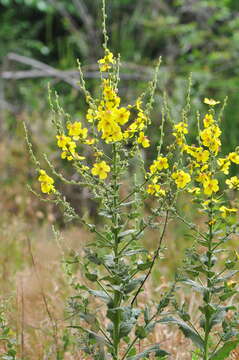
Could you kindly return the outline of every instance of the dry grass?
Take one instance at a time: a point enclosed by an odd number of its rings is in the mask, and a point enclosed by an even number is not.
[[[56,348],[62,348],[62,338],[66,325],[64,312],[66,299],[71,292],[61,266],[62,251],[55,241],[49,225],[31,225],[18,217],[12,216],[11,222],[7,216],[1,226],[0,239],[1,249],[0,262],[1,274],[0,285],[4,292],[2,300],[11,298],[8,316],[12,325],[16,330],[19,342],[19,354],[26,359],[32,360],[55,359]],[[175,327],[169,327],[164,325],[157,327],[154,333],[149,339],[149,343],[160,342],[163,347],[172,353],[172,359],[191,359],[185,351],[189,344]],[[73,227],[63,231],[63,249],[73,249],[81,254],[84,245],[89,239],[89,234],[82,230]],[[140,302],[149,302],[151,296],[156,297],[164,290],[166,283],[165,278],[160,286],[155,286],[156,281],[147,284],[146,291]],[[64,355],[64,359],[83,359],[82,354],[75,352],[73,357],[68,351]],[[148,343],[142,341],[139,346],[142,350]],[[79,279],[82,274],[78,274]]]

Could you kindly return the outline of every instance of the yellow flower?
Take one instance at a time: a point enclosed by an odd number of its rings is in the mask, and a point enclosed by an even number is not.
[[[220,103],[220,101],[217,101],[213,99],[204,98],[204,103],[210,105],[210,106],[214,106]]]
[[[217,192],[219,190],[218,181],[219,180],[215,179],[209,178],[207,181],[203,182],[204,192],[207,195],[212,195],[213,192]]]
[[[67,126],[69,136],[72,136],[74,140],[79,140],[79,138],[85,139],[87,137],[88,129],[86,128],[82,128],[82,123],[80,122],[75,122],[73,123],[68,123]]]
[[[229,173],[230,161],[226,158],[220,158],[217,160],[218,166],[219,164],[220,169],[224,174],[228,174]]]
[[[188,125],[184,122],[179,122],[178,124],[174,125],[174,129],[175,129],[177,133],[183,134],[187,134],[188,132],[188,128],[187,130]]]
[[[97,117],[94,110],[90,108],[89,108],[86,115],[86,120],[87,118],[88,122],[92,123],[96,118]]]
[[[239,154],[235,152],[231,152],[230,154],[229,152],[228,158],[230,161],[236,163],[234,164],[239,164]]]
[[[48,194],[52,192],[56,192],[56,190],[53,184],[54,184],[54,180],[49,176],[48,176],[44,170],[41,170],[39,171],[40,175],[38,179],[41,185],[41,191],[44,193],[48,193]]]
[[[228,185],[230,189],[234,189],[239,190],[239,178],[236,176],[235,176],[231,177],[232,178],[226,180],[226,184]]]
[[[197,162],[202,163],[206,163],[208,161],[209,157],[209,151],[207,150],[199,150],[195,155]]]
[[[56,137],[58,141],[57,142],[58,147],[62,148],[63,150],[67,149],[67,146],[71,140],[71,138],[67,136],[66,136],[63,134],[59,135],[56,136]]]
[[[176,184],[178,188],[184,188],[191,180],[191,176],[187,173],[182,170],[178,170],[178,171],[173,173],[172,176],[172,177],[175,181]]]
[[[196,179],[197,181],[203,184],[209,180],[209,175],[206,173],[202,171],[200,173],[199,171],[198,177]]]
[[[203,118],[204,127],[207,128],[213,124],[214,122],[213,116],[210,114],[206,114],[204,120]]]
[[[188,154],[194,157],[196,157],[197,152],[199,149],[202,150],[202,148],[198,148],[194,146],[190,146],[185,144],[182,149],[184,151]]]
[[[149,139],[145,136],[144,132],[141,131],[137,140],[137,141],[140,145],[141,143],[143,147],[146,148],[150,146],[150,144]]]
[[[235,208],[228,208],[224,206],[221,206],[219,209],[221,213],[221,215],[224,219],[225,218],[236,213],[239,210]]]
[[[102,133],[102,139],[105,139],[106,142],[117,141],[118,141],[122,140],[123,136],[120,126],[118,125],[114,119],[113,113],[114,112],[106,110],[108,111],[101,111],[99,115],[100,120],[98,124],[98,130],[103,132]]]
[[[108,71],[111,68],[111,64],[115,64],[115,60],[113,55],[107,48],[105,52],[105,57],[101,59],[98,61],[101,73],[102,72]]]
[[[92,169],[91,171],[94,176],[98,176],[102,180],[107,178],[108,174],[106,173],[110,172],[110,166],[104,161],[102,161],[94,164]]]
[[[130,113],[126,108],[122,107],[122,108],[116,110],[114,115],[116,122],[120,124],[121,125],[123,125],[128,122],[128,121],[130,114]]]
[[[206,128],[200,132],[200,136],[202,140],[204,146],[208,147],[210,151],[214,152],[216,154],[218,153],[221,142],[219,138],[221,134],[221,132],[220,128],[216,125],[211,125],[210,127]]]
[[[151,194],[149,195],[161,196],[165,196],[166,193],[165,190],[161,189],[161,186],[158,184],[149,184],[147,189],[147,193]]]
[[[156,160],[155,159],[153,163],[150,167],[150,171],[152,175],[153,174],[157,171],[164,170],[162,169],[167,169],[169,167],[167,158],[165,157],[159,156]]]

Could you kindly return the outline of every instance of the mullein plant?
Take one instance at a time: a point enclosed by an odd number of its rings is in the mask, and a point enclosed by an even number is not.
[[[189,294],[196,292],[200,300],[198,310],[200,314],[200,322],[196,325],[187,310],[187,304],[180,305],[174,300],[175,309],[178,316],[165,318],[161,322],[177,324],[184,334],[192,340],[196,348],[192,359],[215,360],[228,359],[229,355],[239,344],[239,322],[237,302],[238,289],[237,282],[233,279],[238,271],[236,269],[239,257],[236,250],[229,250],[226,246],[229,240],[238,236],[239,225],[237,220],[238,204],[237,192],[239,188],[239,176],[230,176],[230,168],[239,166],[239,153],[237,149],[224,156],[220,154],[222,133],[220,127],[222,109],[216,117],[215,107],[220,103],[212,99],[205,98],[204,102],[209,108],[203,119],[198,114],[198,133],[197,144],[188,144],[187,140],[188,128],[187,117],[181,122],[173,126],[174,130],[173,134],[176,140],[176,146],[180,153],[178,160],[174,165],[177,169],[172,175],[177,187],[181,189],[184,197],[188,192],[191,196],[195,211],[198,211],[197,223],[189,221],[177,205],[171,210],[179,221],[184,223],[194,241],[193,247],[187,250],[182,273],[178,275],[178,282],[188,286],[190,290]]]
[[[94,241],[86,246],[84,258],[78,254],[65,259],[64,266],[74,292],[68,302],[72,329],[81,334],[80,347],[92,359],[134,360],[147,358],[166,359],[168,354],[158,343],[139,350],[138,343],[144,339],[161,323],[176,323],[197,347],[194,357],[210,360],[226,359],[238,342],[236,308],[231,302],[237,291],[237,285],[231,279],[236,272],[237,253],[229,254],[224,245],[237,230],[237,203],[229,194],[239,189],[239,177],[229,176],[230,164],[239,165],[239,155],[236,150],[221,158],[221,136],[220,123],[223,108],[216,119],[214,108],[219,102],[211,99],[203,100],[210,107],[202,120],[198,113],[198,145],[187,143],[190,90],[179,123],[171,121],[165,96],[163,107],[155,160],[148,164],[144,154],[152,144],[147,135],[157,82],[160,60],[156,67],[155,76],[145,92],[131,105],[123,105],[118,91],[120,59],[115,57],[108,47],[105,7],[103,0],[103,13],[104,55],[98,62],[101,77],[99,96],[94,99],[87,89],[79,63],[80,83],[88,108],[84,121],[75,120],[61,108],[57,93],[54,98],[49,90],[49,99],[53,114],[53,122],[56,128],[56,144],[61,153],[61,158],[72,166],[75,176],[69,179],[56,169],[46,155],[46,161],[55,179],[43,169],[35,156],[26,129],[26,137],[30,153],[37,171],[43,197],[36,193],[43,201],[49,201],[60,205],[68,221],[73,220],[83,225],[94,234]],[[164,316],[175,290],[174,283],[156,300],[151,299],[147,305],[138,300],[157,260],[163,253],[163,242],[168,221],[173,217],[179,219],[188,227],[195,240],[193,249],[188,251],[184,275],[176,279],[177,285],[182,282],[201,294],[202,303],[199,309],[202,315],[200,325],[193,323],[185,309],[173,301],[179,317]],[[55,185],[56,179],[68,185],[87,187],[98,205],[98,213],[102,218],[101,226],[89,223],[86,216],[80,216]],[[202,228],[188,221],[177,207],[177,198],[182,195],[192,198],[206,223]],[[154,252],[149,252],[142,244],[140,240],[149,228],[158,231],[158,243]],[[171,123],[173,141],[167,147],[164,141],[164,124],[166,119]],[[80,283],[74,270],[78,265],[85,277],[84,283]],[[223,254],[223,268],[218,270],[218,258]],[[132,170],[136,175],[131,182],[128,175]],[[127,184],[130,188],[127,194],[122,190]],[[88,155],[84,156],[84,148]]]
[[[105,4],[103,0],[103,13],[104,55],[98,62],[101,77],[100,86],[100,95],[94,99],[87,89],[79,63],[80,83],[88,108],[84,121],[72,120],[60,105],[57,94],[54,98],[49,90],[49,97],[53,115],[53,122],[56,128],[56,145],[59,149],[62,159],[72,165],[74,180],[68,179],[56,169],[49,159],[45,156],[53,177],[43,169],[33,153],[26,127],[26,137],[30,153],[37,171],[41,190],[45,197],[37,194],[43,201],[50,201],[59,205],[68,220],[73,220],[83,225],[94,234],[94,241],[86,246],[84,258],[76,254],[64,260],[64,267],[74,292],[68,303],[72,331],[80,333],[80,347],[85,353],[87,358],[96,359],[133,360],[146,358],[153,354],[155,359],[164,359],[168,353],[158,344],[150,345],[138,350],[138,343],[152,332],[169,303],[175,285],[170,286],[153,302],[139,305],[138,296],[143,292],[145,283],[150,276],[157,259],[162,255],[164,238],[169,216],[169,210],[175,198],[170,189],[170,184],[174,181],[171,176],[170,160],[162,153],[164,116],[159,131],[160,135],[157,147],[157,158],[147,166],[143,154],[151,145],[146,133],[150,123],[150,114],[154,100],[160,61],[156,67],[154,79],[149,83],[148,89],[131,105],[123,105],[118,92],[120,59],[115,57],[108,47],[108,37],[106,31]],[[88,222],[87,217],[80,216],[57,188],[56,179],[68,185],[87,187],[98,205],[98,215],[102,217],[101,225],[97,226]],[[158,241],[155,251],[150,252],[139,242],[147,230],[152,228],[158,231]],[[85,277],[84,283],[80,283],[74,271],[77,263]],[[129,171],[130,166],[140,174],[129,181]],[[127,194],[122,195],[122,188],[131,183]],[[145,203],[148,203],[148,211],[145,215]],[[83,153],[83,149],[87,150],[87,159]]]

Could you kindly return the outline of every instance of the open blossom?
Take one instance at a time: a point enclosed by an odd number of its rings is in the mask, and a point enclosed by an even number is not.
[[[56,192],[56,190],[53,184],[54,184],[54,180],[49,176],[46,174],[45,170],[40,169],[42,170],[39,171],[40,175],[38,179],[41,185],[41,191],[44,193],[48,193],[48,194],[52,192],[52,193]]]
[[[68,136],[63,135],[65,134],[59,134],[61,135],[57,135],[56,137],[58,141],[57,142],[58,147],[64,149],[62,150],[66,150],[67,149],[67,145],[71,142],[71,138]]]
[[[143,147],[146,148],[150,146],[150,144],[149,139],[145,136],[144,132],[141,131],[137,140],[137,141],[140,145],[141,143]]]
[[[219,188],[218,184],[218,180],[216,179],[208,178],[207,180],[203,182],[204,192],[207,195],[212,195],[212,193],[217,192],[218,192]]]
[[[236,163],[234,164],[239,164],[239,154],[235,152],[231,152],[230,154],[229,152],[228,158],[230,161]]]
[[[206,98],[204,98],[204,103],[211,106],[214,106],[220,103],[220,101],[217,101],[211,98],[212,99]]]
[[[102,161],[94,164],[92,169],[91,171],[94,176],[98,176],[99,178],[103,180],[103,179],[107,178],[108,174],[109,171],[110,173],[110,166],[104,161]]]
[[[172,176],[178,188],[184,188],[191,180],[191,176],[187,173],[182,170],[178,170],[178,171],[173,173]]]
[[[197,162],[202,163],[206,163],[208,161],[209,157],[209,152],[210,151],[206,150],[199,149],[199,151],[197,151],[195,155]]]

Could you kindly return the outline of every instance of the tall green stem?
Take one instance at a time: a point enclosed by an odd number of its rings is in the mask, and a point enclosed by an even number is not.
[[[117,270],[119,263],[118,253],[119,237],[119,217],[118,212],[119,194],[117,170],[117,148],[116,144],[113,144],[113,175],[112,173],[113,179],[113,204],[112,231],[114,235],[114,252],[115,270]],[[116,310],[114,319],[113,324],[113,336],[114,356],[114,360],[118,360],[119,337],[120,323],[120,311]],[[114,290],[113,307],[116,308],[120,306],[121,301],[121,297],[118,291]]]
[[[212,262],[213,248],[212,250],[213,233],[212,229],[213,223],[213,217],[212,200],[212,196],[211,198],[210,204],[209,223],[208,241],[207,260],[207,292],[204,299],[206,305],[209,305],[211,301],[211,294],[212,296],[211,289],[211,269],[213,265]],[[204,349],[204,356],[203,360],[208,360],[209,358],[209,346],[210,324],[211,316],[208,310],[208,306],[206,306],[205,319],[205,328]]]

